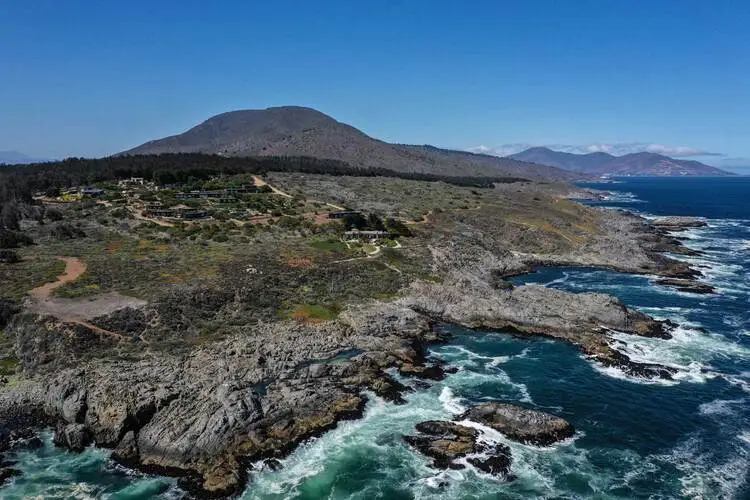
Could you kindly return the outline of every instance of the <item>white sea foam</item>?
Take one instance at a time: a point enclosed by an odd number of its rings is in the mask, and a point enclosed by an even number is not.
[[[714,456],[701,447],[701,440],[697,437],[691,437],[680,444],[669,454],[657,457],[667,463],[671,464],[682,473],[680,480],[682,488],[681,493],[687,498],[695,499],[714,498],[736,498],[737,494],[745,484],[747,471],[750,464],[748,454],[742,450],[737,450],[731,456],[720,461]]]
[[[445,411],[451,414],[456,415],[460,414],[466,411],[466,407],[462,405],[462,399],[456,396],[451,388],[445,385],[441,391],[438,399],[442,404]]]
[[[720,376],[729,379],[726,375],[715,372],[710,361],[720,358],[728,359],[733,358],[750,359],[750,349],[732,341],[721,335],[704,332],[683,324],[671,331],[672,339],[664,339],[640,337],[613,331],[610,335],[614,339],[610,346],[626,355],[634,362],[661,365],[675,369],[674,381],[700,383]],[[616,368],[606,367],[597,367],[600,372],[620,378],[632,378]],[[639,380],[644,383],[671,385],[673,381],[666,381],[653,379]]]
[[[495,367],[508,361],[511,357],[503,355],[497,356],[487,356],[476,353],[462,346],[456,345],[446,346],[457,353],[463,354],[466,358],[465,360],[454,360],[454,364],[461,366],[466,364],[467,361],[472,364],[476,364],[483,361],[485,367]]]
[[[699,413],[704,416],[720,417],[724,417],[735,414],[737,407],[742,405],[747,404],[747,398],[742,399],[726,400],[717,399],[708,403],[704,403],[699,406]]]

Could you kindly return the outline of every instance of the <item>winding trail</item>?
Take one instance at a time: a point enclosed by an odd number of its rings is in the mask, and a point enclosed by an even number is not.
[[[65,263],[65,270],[54,282],[50,282],[29,291],[30,299],[26,304],[28,309],[39,314],[55,316],[65,322],[80,325],[103,336],[115,337],[119,340],[128,340],[124,335],[104,329],[93,324],[89,320],[95,317],[105,315],[122,308],[139,306],[146,302],[137,299],[121,295],[115,292],[77,299],[54,297],[54,291],[59,288],[80,278],[87,271],[87,265],[77,257],[56,257]]]
[[[65,269],[62,275],[57,276],[57,280],[32,289],[29,294],[37,299],[42,300],[49,298],[57,288],[74,281],[84,274],[87,268],[86,264],[76,257],[59,257],[57,258],[65,263]]]
[[[277,188],[269,184],[257,176],[253,176],[254,181],[256,186],[267,186],[274,193],[288,198],[292,198],[292,195],[280,190]]]

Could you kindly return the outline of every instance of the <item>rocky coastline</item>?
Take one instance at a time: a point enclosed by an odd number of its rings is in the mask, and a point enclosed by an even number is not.
[[[150,331],[167,321],[156,303],[97,319],[92,323],[115,328],[119,317],[140,315],[149,319],[148,326],[133,340],[112,340],[79,324],[26,312],[15,314],[8,326],[24,373],[21,382],[0,392],[0,454],[13,450],[18,438],[43,425],[55,428],[55,444],[78,452],[90,444],[112,449],[113,460],[144,471],[180,477],[181,486],[200,497],[226,497],[238,493],[246,485],[251,464],[281,458],[301,442],[330,430],[341,420],[359,418],[367,402],[366,391],[399,404],[409,389],[385,372],[394,367],[401,375],[439,381],[450,368],[428,360],[428,345],[446,340],[433,326],[440,321],[478,329],[504,330],[520,336],[542,336],[569,342],[598,363],[619,368],[633,376],[671,378],[672,368],[635,362],[613,347],[610,331],[668,340],[673,326],[628,308],[612,296],[591,293],[573,294],[533,285],[511,287],[504,278],[545,265],[593,266],[659,276],[667,286],[696,288],[699,272],[682,263],[663,257],[663,252],[680,253],[681,246],[661,225],[647,224],[630,214],[601,214],[616,226],[613,240],[598,240],[572,254],[558,256],[494,252],[474,247],[470,260],[461,244],[431,246],[435,272],[442,280],[414,280],[396,300],[349,304],[335,320],[318,323],[283,321],[250,325],[239,334],[180,353],[147,352],[133,361],[114,358],[119,342],[148,342]],[[461,417],[488,425],[519,441],[545,445],[573,434],[571,429],[556,420],[509,407],[474,408]],[[408,442],[448,466],[460,457],[480,453],[476,431],[453,423],[425,423]],[[511,458],[507,448],[499,445],[488,460],[469,457],[478,468],[509,477]],[[511,430],[529,422],[545,422],[554,429],[532,438]],[[108,354],[79,363],[80,353],[99,349]],[[453,454],[434,455],[446,440]],[[8,477],[15,473],[12,464],[0,467]]]

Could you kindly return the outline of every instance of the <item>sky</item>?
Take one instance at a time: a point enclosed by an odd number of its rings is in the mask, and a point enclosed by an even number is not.
[[[0,5],[0,150],[16,150],[35,157],[100,156],[125,150],[146,141],[183,131],[215,114],[231,110],[286,105],[311,106],[378,138],[393,142],[425,144],[501,154],[530,145],[554,145],[572,151],[601,150],[619,152],[650,150],[697,159],[721,166],[750,167],[750,7],[745,0],[679,0],[461,1],[425,0],[297,1],[109,0],[1,0]]]

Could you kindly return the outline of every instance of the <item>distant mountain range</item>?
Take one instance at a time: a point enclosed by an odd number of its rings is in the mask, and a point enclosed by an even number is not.
[[[535,147],[509,156],[508,158],[551,166],[567,170],[591,175],[626,176],[727,176],[735,174],[692,160],[681,160],[654,153],[644,152],[628,154],[621,156],[614,156],[608,153],[598,152],[586,154],[578,154],[555,151],[545,147]]]
[[[327,115],[311,108],[287,106],[256,110],[234,111],[217,115],[181,134],[151,141],[122,153],[128,155],[191,152],[196,152],[234,156],[303,156],[339,160],[360,168],[384,168],[405,172],[417,172],[456,176],[503,176],[507,175],[532,179],[559,180],[573,180],[581,178],[581,174],[547,165],[530,163],[515,159],[436,148],[432,146],[393,144],[370,137],[352,126],[339,122]]]
[[[0,164],[24,164],[37,163],[44,162],[49,160],[38,158],[34,158],[25,154],[14,151],[0,151]]]

